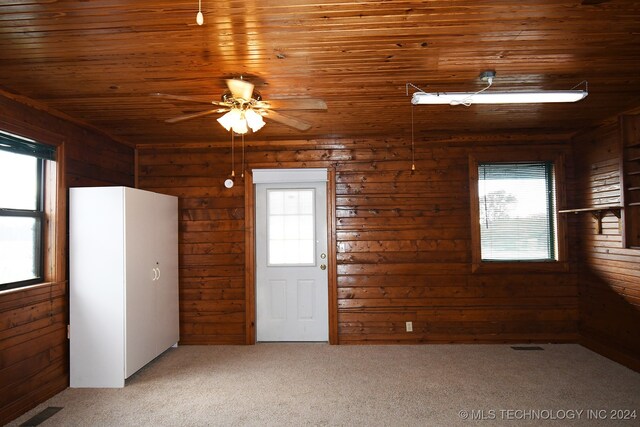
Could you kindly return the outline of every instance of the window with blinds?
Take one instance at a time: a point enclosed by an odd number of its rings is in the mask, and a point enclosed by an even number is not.
[[[43,267],[44,259],[43,240],[45,215],[44,208],[44,161],[54,159],[55,148],[0,131],[0,290],[9,289],[42,282],[44,274]]]
[[[555,182],[552,162],[537,162],[533,163],[478,163],[478,185],[481,256],[482,261],[552,261],[557,259],[556,251]]]

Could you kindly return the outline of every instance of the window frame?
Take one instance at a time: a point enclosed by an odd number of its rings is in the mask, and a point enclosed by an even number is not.
[[[62,281],[64,277],[63,252],[64,242],[62,238],[65,232],[60,221],[62,217],[58,214],[61,204],[65,201],[59,197],[64,194],[64,181],[62,175],[63,146],[39,140],[37,142],[30,138],[19,135],[28,133],[2,128],[0,136],[5,142],[11,139],[21,142],[25,145],[16,150],[10,149],[4,150],[18,154],[29,155],[38,159],[37,179],[38,193],[36,210],[22,209],[0,208],[0,216],[9,217],[31,217],[39,220],[39,238],[37,252],[39,256],[39,272],[38,277],[30,279],[0,284],[0,294],[17,291],[29,288],[49,285]]]
[[[36,204],[35,209],[20,209],[4,208],[0,205],[0,217],[17,218],[32,218],[36,220],[38,232],[35,239],[34,244],[35,248],[34,253],[37,257],[35,261],[37,268],[35,278],[5,283],[0,283],[0,290],[10,289],[40,283],[44,281],[44,237],[45,233],[44,224],[45,220],[44,203],[44,194],[45,190],[44,175],[45,160],[41,158],[35,157],[37,163],[36,166]]]
[[[564,169],[565,157],[562,152],[541,149],[535,154],[531,154],[531,150],[521,152],[517,151],[505,153],[494,152],[476,153],[469,155],[469,180],[470,202],[472,272],[477,273],[517,272],[568,271],[566,232],[566,217],[558,214],[560,207],[565,205],[565,178]],[[482,260],[481,247],[480,212],[478,186],[478,165],[486,163],[542,163],[547,162],[552,164],[555,181],[555,193],[556,202],[554,209],[556,228],[556,259],[548,260]]]

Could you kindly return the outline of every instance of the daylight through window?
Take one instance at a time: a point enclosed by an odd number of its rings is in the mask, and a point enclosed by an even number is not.
[[[556,240],[555,197],[555,188],[553,164],[549,162],[537,163],[478,163],[478,193],[481,246],[481,260],[486,261],[551,261],[557,259]]]
[[[44,212],[44,162],[48,159],[53,159],[54,148],[38,144],[33,141],[2,132],[0,134],[0,290],[13,288],[43,281],[43,234]]]

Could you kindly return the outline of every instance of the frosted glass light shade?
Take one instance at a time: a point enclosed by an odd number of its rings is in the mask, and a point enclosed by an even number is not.
[[[232,126],[233,131],[237,134],[246,134],[248,131],[247,123],[245,119],[241,117],[241,119],[235,122]]]
[[[250,108],[243,111],[238,108],[234,108],[216,120],[228,131],[232,130],[238,134],[246,134],[249,130],[250,127],[253,132],[255,132],[262,128],[265,124],[262,116]]]
[[[233,109],[216,120],[228,131],[229,131],[236,122],[242,119],[241,115],[241,111],[237,109]]]
[[[249,127],[255,132],[262,128],[265,124],[265,123],[261,115],[252,110],[253,109],[248,109],[244,112],[244,116]]]

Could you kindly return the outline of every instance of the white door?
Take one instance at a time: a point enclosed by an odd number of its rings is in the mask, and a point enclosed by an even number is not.
[[[154,244],[155,264],[157,271],[157,277],[155,281],[156,299],[157,303],[155,316],[157,336],[156,343],[156,354],[160,353],[179,341],[178,272],[178,202],[176,197],[164,195],[156,195],[154,209],[155,239]]]
[[[301,182],[297,183],[256,184],[256,317],[257,341],[328,341],[328,298],[326,196],[326,182]]]
[[[153,218],[149,216],[149,205],[153,206],[155,194],[144,191],[139,191],[129,188],[124,188],[125,209],[125,278],[126,282],[125,303],[125,378],[130,376],[155,357],[156,353],[156,337],[154,332],[156,327],[155,310],[157,305],[154,279],[155,275],[154,236],[157,231]]]

